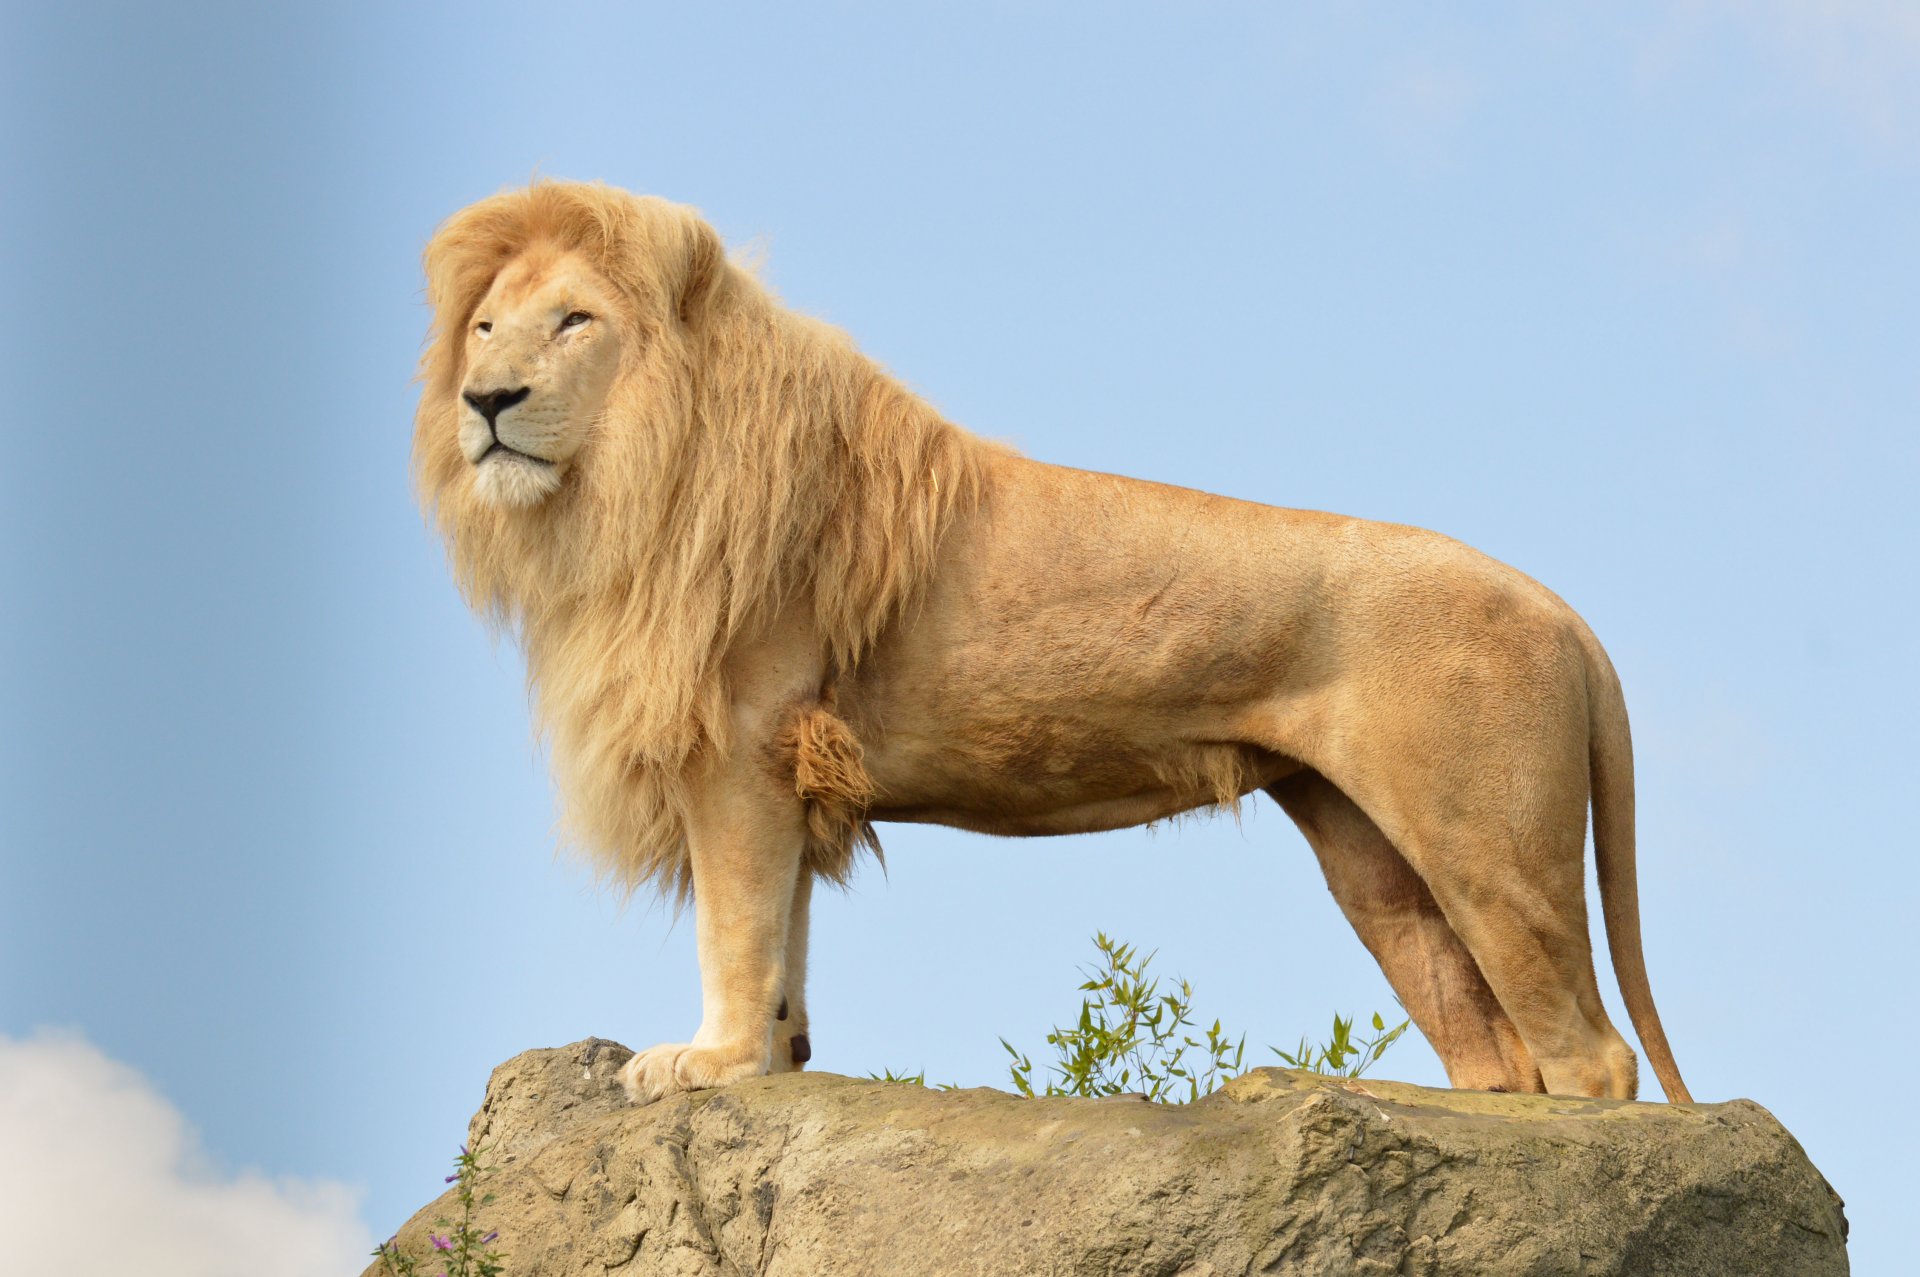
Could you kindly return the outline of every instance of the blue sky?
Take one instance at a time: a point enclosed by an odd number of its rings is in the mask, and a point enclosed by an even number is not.
[[[149,1195],[190,1191],[317,1221],[345,1255],[434,1193],[493,1063],[595,1033],[639,1046],[686,1037],[699,1018],[691,925],[642,900],[623,908],[552,847],[552,798],[512,644],[490,641],[460,603],[406,483],[413,366],[426,322],[417,255],[438,219],[532,173],[607,181],[698,205],[796,307],[831,319],[955,420],[1051,461],[1440,529],[1534,574],[1587,616],[1623,673],[1638,740],[1642,906],[1653,988],[1696,1097],[1753,1097],[1784,1119],[1849,1203],[1859,1272],[1894,1270],[1915,1119],[1871,1100],[1875,1078],[1914,1058],[1913,640],[1915,422],[1920,421],[1920,21],[1905,4],[1819,3],[1481,7],[1473,20],[1410,7],[1275,12],[1271,6],[565,6],[21,6],[0,9],[0,335],[11,366],[0,499],[0,1078],[105,1077],[161,1131]],[[884,829],[890,867],[815,905],[815,1064],[1004,1085],[1000,1034],[1030,1046],[1077,1007],[1073,986],[1095,928],[1144,944],[1263,1055],[1344,1012],[1391,1011],[1390,995],[1278,809],[1250,807],[1245,821],[1019,843],[930,829]],[[108,1118],[77,1104],[0,1108],[59,1143]],[[1438,1062],[1412,1041],[1387,1056],[1385,1074],[1439,1084]]]

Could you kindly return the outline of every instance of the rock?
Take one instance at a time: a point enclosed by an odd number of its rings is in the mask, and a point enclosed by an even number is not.
[[[1440,1090],[1380,1081],[1351,1082],[1279,1069],[1257,1069],[1191,1106],[1023,1098],[988,1089],[949,1092],[821,1074],[781,1075],[630,1108],[614,1079],[627,1049],[595,1038],[563,1049],[526,1052],[496,1069],[469,1135],[489,1148],[491,1205],[480,1213],[516,1277],[810,1275],[1052,1275],[1403,1274],[1845,1274],[1843,1205],[1788,1132],[1751,1101],[1676,1106]],[[407,1253],[424,1256],[428,1223],[457,1209],[449,1192],[399,1232]]]

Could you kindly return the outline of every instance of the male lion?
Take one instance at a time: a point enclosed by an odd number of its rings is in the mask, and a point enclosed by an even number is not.
[[[1458,1086],[1626,1098],[1636,1093],[1636,1058],[1605,1014],[1593,971],[1583,890],[1583,836],[1590,796],[1604,915],[1625,1004],[1668,1097],[1687,1100],[1645,977],[1637,911],[1630,742],[1622,691],[1599,642],[1563,601],[1525,576],[1440,535],[1405,527],[1267,506],[1031,461],[952,426],[826,325],[785,310],[690,209],[596,185],[545,182],[480,201],[443,224],[424,253],[433,323],[412,452],[419,486],[469,601],[522,639],[570,830],[629,886],[651,881],[694,899],[704,1015],[692,1042],[643,1050],[622,1073],[636,1101],[802,1066],[810,1056],[804,977],[812,880],[844,878],[873,821],[932,821],[999,835],[1065,834],[1130,826],[1265,790],[1294,818],[1318,856],[1332,892]]]

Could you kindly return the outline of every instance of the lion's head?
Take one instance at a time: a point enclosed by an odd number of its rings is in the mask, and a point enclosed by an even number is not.
[[[557,491],[591,424],[600,417],[623,355],[628,310],[613,285],[579,254],[544,245],[515,259],[497,275],[466,328],[458,433],[459,450],[475,466],[474,487],[480,499],[502,506],[532,506]]]
[[[460,584],[477,610],[516,629],[526,649],[539,722],[549,733],[568,828],[627,883],[658,877],[685,887],[681,778],[693,756],[728,739],[724,655],[780,606],[810,605],[824,658],[846,668],[924,584],[945,526],[978,495],[982,447],[904,390],[832,328],[784,309],[752,274],[728,261],[719,237],[692,209],[598,184],[542,182],[481,201],[455,214],[433,236],[424,258],[433,325],[423,362],[412,458],[422,501],[443,534]]]
[[[727,270],[718,237],[689,209],[591,184],[543,183],[477,203],[448,220],[429,245],[425,261],[436,326],[423,365],[425,388],[416,427],[415,459],[426,494],[440,506],[470,502],[500,510],[533,508],[560,493],[604,422],[655,407],[664,418],[681,408],[696,295],[718,283]],[[611,402],[624,389],[630,401],[621,410]]]

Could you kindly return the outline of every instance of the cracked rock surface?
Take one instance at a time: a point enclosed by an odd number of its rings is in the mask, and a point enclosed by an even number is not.
[[[1847,1272],[1843,1205],[1783,1126],[1752,1101],[1676,1106],[1438,1090],[1382,1081],[1349,1082],[1277,1069],[1255,1070],[1191,1106],[1161,1106],[1134,1100],[1027,1099],[988,1089],[949,1092],[821,1074],[780,1075],[631,1108],[614,1079],[628,1049],[595,1038],[563,1048],[527,1052],[496,1068],[469,1134],[490,1148],[484,1227],[498,1229],[513,1277],[974,1275],[1225,1277],[1229,1274],[1784,1274],[1806,1277]],[[426,1258],[430,1223],[457,1210],[450,1193],[421,1210],[398,1234],[407,1253]]]

